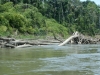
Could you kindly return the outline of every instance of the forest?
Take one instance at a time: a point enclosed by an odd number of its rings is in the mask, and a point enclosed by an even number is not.
[[[42,35],[44,36],[50,34],[57,35],[61,35],[59,36],[65,37],[70,34],[71,34],[76,31],[78,31],[82,33],[83,34],[93,36],[99,34],[100,34],[100,6],[95,4],[95,2],[89,0],[82,2],[79,0],[0,0],[0,35],[9,35],[13,34],[17,29],[18,33],[23,34],[38,35]]]

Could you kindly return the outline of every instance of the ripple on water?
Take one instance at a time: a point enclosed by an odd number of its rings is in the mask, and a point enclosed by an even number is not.
[[[54,70],[61,71],[65,71],[70,70],[77,71],[75,70],[80,71],[84,71],[85,70],[93,72],[95,74],[96,74],[100,75],[99,71],[100,69],[100,53],[93,53],[89,54],[72,54],[68,56],[64,57],[60,57],[50,58],[43,58],[45,59],[40,58],[40,60],[44,61],[45,65],[45,66],[37,70],[42,71],[56,71]]]

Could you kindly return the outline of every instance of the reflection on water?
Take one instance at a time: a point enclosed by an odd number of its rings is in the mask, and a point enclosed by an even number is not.
[[[55,45],[53,46],[36,46],[29,48],[11,49],[0,49],[0,75],[100,75],[100,71],[99,73],[100,67],[100,45],[69,45],[60,47]]]

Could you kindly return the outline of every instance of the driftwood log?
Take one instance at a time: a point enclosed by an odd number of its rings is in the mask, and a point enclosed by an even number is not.
[[[54,40],[45,40],[41,39],[35,40],[17,40],[13,38],[7,38],[3,37],[1,38],[0,39],[0,47],[3,48],[13,48],[26,47],[24,46],[29,47],[36,45],[53,45],[61,42],[57,40],[52,39]]]
[[[72,35],[63,42],[57,46],[62,46],[68,44],[98,44],[96,43],[100,42],[100,39],[94,39],[91,37],[89,38],[83,35],[76,31],[76,32],[72,34],[74,35]]]

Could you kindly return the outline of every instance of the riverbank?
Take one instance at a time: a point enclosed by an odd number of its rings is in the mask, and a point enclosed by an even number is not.
[[[65,38],[61,37],[61,36],[54,37],[56,36],[49,36],[51,35],[47,36],[37,36],[28,35],[24,36],[18,36],[14,37],[16,36],[12,37],[11,36],[3,37],[1,35],[0,40],[0,47],[3,48],[13,48],[26,47],[30,47],[36,45],[34,46],[38,45],[36,46],[45,45],[52,45],[57,44],[57,45],[63,42],[64,40],[65,42]],[[72,39],[67,43],[70,44],[96,44],[100,43],[100,37],[99,39],[100,35],[97,35],[93,37],[80,34],[78,37]],[[67,39],[71,36],[67,37],[66,38]],[[72,43],[73,40],[74,43]]]

